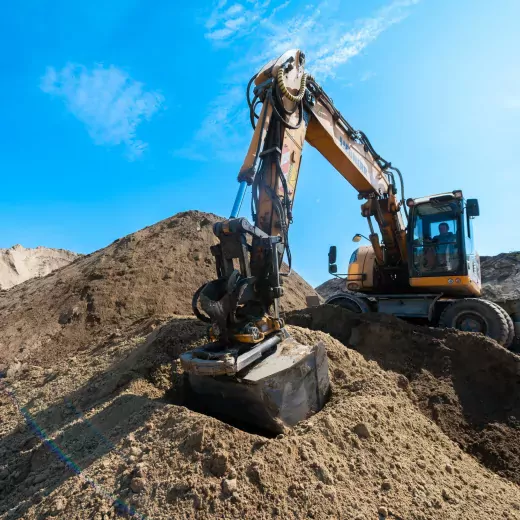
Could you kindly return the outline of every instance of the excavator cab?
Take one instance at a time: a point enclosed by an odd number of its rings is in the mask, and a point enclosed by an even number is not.
[[[406,203],[409,209],[409,217],[406,237],[407,245],[408,269],[402,272],[403,283],[401,293],[441,293],[446,296],[479,296],[481,287],[479,258],[474,245],[473,219],[479,215],[478,199],[464,199],[461,190],[451,192],[414,199],[408,199]],[[353,252],[349,262],[348,273],[345,278],[347,291],[371,293],[384,293],[384,279],[381,275],[383,267],[378,264],[373,246],[361,246]],[[334,246],[329,253],[329,273],[340,278],[346,275],[337,275],[336,258],[336,250]],[[382,249],[384,261],[386,261],[387,252],[384,242]],[[352,240],[358,243],[359,237],[369,239],[358,234]],[[390,293],[396,293],[395,287],[390,287]]]
[[[408,249],[410,286],[427,291],[438,291],[448,295],[457,295],[478,296],[480,292],[480,273],[477,254],[474,247],[473,218],[479,215],[478,201],[474,199],[465,200],[460,189],[452,192],[415,199],[407,199],[407,205],[410,210],[408,233]]]

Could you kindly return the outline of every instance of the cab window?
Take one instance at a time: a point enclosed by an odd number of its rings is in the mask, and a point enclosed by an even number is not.
[[[426,203],[414,208],[414,228],[412,248],[414,270],[418,276],[432,276],[451,273],[461,270],[461,252],[459,247],[460,221],[460,214],[457,203],[448,203],[438,204]]]

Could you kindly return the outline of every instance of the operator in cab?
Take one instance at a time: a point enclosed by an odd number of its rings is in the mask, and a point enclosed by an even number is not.
[[[450,255],[455,254],[456,242],[456,237],[454,233],[449,230],[449,225],[445,222],[441,222],[438,227],[440,234],[433,237],[433,242],[436,243],[436,252],[439,266],[445,266],[450,263]]]
[[[433,241],[438,244],[437,248],[438,252],[444,253],[448,250],[449,244],[456,243],[456,235],[449,230],[449,225],[445,222],[443,222],[438,225],[439,231],[439,235],[433,236]]]

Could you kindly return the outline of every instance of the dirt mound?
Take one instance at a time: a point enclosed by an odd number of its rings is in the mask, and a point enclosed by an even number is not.
[[[413,326],[390,316],[374,314],[357,315],[335,306],[325,306],[290,313],[286,318],[288,323],[326,332],[345,344],[353,347],[367,359],[374,360],[383,368],[401,374],[403,386],[409,386],[415,396],[420,410],[466,451],[474,455],[485,465],[502,476],[520,484],[520,357],[504,349],[488,337],[456,331]]]
[[[333,278],[328,280],[322,284],[315,288],[316,292],[325,300],[334,295],[339,293],[348,292],[345,288],[346,283],[344,279],[338,278]]]
[[[509,253],[503,253],[496,256],[481,256],[481,262],[482,284],[483,296],[494,301],[520,300],[520,252],[513,252]]]
[[[191,318],[176,318],[143,337],[135,337],[133,329],[70,357],[62,357],[52,369],[24,365],[0,382],[2,417],[0,427],[0,518],[34,520],[43,518],[112,520],[115,516],[155,519],[186,518],[261,518],[430,519],[520,518],[520,498],[517,486],[492,473],[463,451],[442,432],[441,428],[419,411],[414,387],[399,372],[386,371],[324,333],[289,327],[299,342],[324,342],[329,356],[332,397],[322,412],[273,440],[245,432],[170,402],[182,398],[182,382],[175,359],[182,351],[203,341],[204,325]]]
[[[7,249],[0,249],[0,290],[6,290],[20,283],[32,278],[45,276],[51,272],[70,263],[81,255],[62,249],[55,249],[43,247],[32,248],[26,248],[20,245],[16,245]]]
[[[0,363],[11,362],[14,358],[48,366],[65,353],[81,350],[103,337],[140,322],[146,329],[155,318],[191,314],[191,301],[193,294],[200,285],[215,277],[214,261],[209,248],[216,240],[212,232],[212,225],[220,218],[214,215],[195,211],[181,213],[118,240],[105,248],[76,260],[71,264],[40,279],[29,280],[0,295]],[[305,296],[315,294],[314,290],[295,273],[285,280],[286,293],[281,306],[287,310],[306,307]]]

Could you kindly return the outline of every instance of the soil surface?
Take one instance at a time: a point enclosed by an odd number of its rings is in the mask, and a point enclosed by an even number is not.
[[[58,358],[51,370],[28,364],[10,372],[7,379],[0,380],[2,417],[0,428],[0,518],[34,520],[45,518],[106,520],[118,517],[158,519],[185,518],[304,519],[447,519],[520,518],[520,495],[518,486],[484,467],[476,458],[464,452],[423,409],[425,404],[412,379],[405,378],[399,370],[385,370],[376,362],[347,347],[323,332],[289,326],[290,332],[301,342],[323,342],[328,352],[332,392],[331,399],[321,412],[275,439],[249,433],[182,407],[183,387],[177,357],[184,350],[205,341],[203,325],[192,318],[176,317],[143,337],[130,330],[75,355]]]
[[[354,348],[366,358],[376,361],[382,368],[401,374],[413,392],[419,409],[442,429],[447,436],[493,471],[520,485],[520,357],[484,336],[456,331],[414,326],[391,316],[376,314],[353,314],[339,307],[326,305],[319,307],[290,313],[286,318],[288,323],[326,332],[345,344]]]
[[[145,518],[149,519],[194,518],[385,520],[474,519],[520,519],[520,358],[483,336],[411,326],[393,317],[374,314],[354,315],[339,307],[325,306],[300,310],[312,289],[297,275],[287,280],[284,305],[290,333],[302,344],[323,343],[327,350],[332,391],[330,400],[321,412],[275,438],[267,438],[189,409],[178,357],[184,351],[207,342],[206,325],[191,317],[191,297],[198,286],[216,276],[209,250],[214,238],[210,228],[218,217],[191,210],[132,234],[41,279],[31,279],[0,295],[0,503],[0,520],[9,520]]]
[[[42,278],[29,280],[0,295],[0,366],[15,359],[49,367],[61,356],[81,350],[119,329],[142,323],[145,330],[154,319],[175,315],[190,315],[192,295],[204,283],[217,277],[210,246],[217,242],[211,227],[220,218],[215,215],[194,211],[179,214],[120,239],[103,249],[82,257]],[[306,295],[316,295],[314,289],[295,273],[284,279],[286,293],[281,307],[286,311],[306,307]]]

